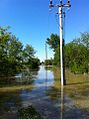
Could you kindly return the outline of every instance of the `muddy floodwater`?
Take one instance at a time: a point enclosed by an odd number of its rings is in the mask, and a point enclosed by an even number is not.
[[[64,88],[60,88],[60,78],[58,78],[58,72],[54,71],[51,68],[45,69],[45,67],[41,65],[38,71],[26,71],[16,75],[13,79],[13,77],[10,77],[0,78],[0,119],[18,119],[17,111],[22,108],[27,108],[30,106],[31,106],[40,114],[43,119],[89,119],[89,79],[88,75],[84,74],[80,75],[69,74],[71,73],[67,72],[66,73],[67,81],[69,77],[69,79],[72,81],[68,81],[66,86]],[[56,76],[57,74],[57,78]],[[77,78],[77,82],[76,80]]]

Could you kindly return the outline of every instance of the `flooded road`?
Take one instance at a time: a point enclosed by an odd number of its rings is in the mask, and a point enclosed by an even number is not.
[[[23,108],[21,107],[26,108],[30,106],[31,106],[40,114],[43,119],[89,119],[89,110],[88,112],[89,106],[86,108],[81,106],[82,105],[82,101],[80,106],[80,104],[81,99],[82,99],[84,103],[89,103],[88,101],[89,97],[88,87],[89,85],[85,86],[87,88],[87,92],[81,93],[76,94],[76,90],[73,88],[74,89],[72,92],[72,87],[78,88],[74,85],[67,88],[60,88],[60,80],[55,78],[55,76],[54,72],[50,69],[45,69],[44,66],[41,66],[39,70],[40,71],[34,71],[36,72],[32,73],[32,77],[29,75],[25,75],[23,79],[22,80],[20,76],[17,76],[15,84],[16,84],[16,86],[20,85],[26,84],[25,85],[25,86],[19,90],[11,91],[1,91],[0,94],[0,119],[18,119],[17,115],[18,109]],[[30,88],[26,88],[24,87],[28,85],[29,85],[33,86]],[[85,93],[87,98],[85,100],[84,95]],[[17,82],[20,83],[17,85]],[[78,89],[80,89],[79,86]],[[78,102],[79,99],[79,104]],[[33,81],[30,81],[31,80]]]

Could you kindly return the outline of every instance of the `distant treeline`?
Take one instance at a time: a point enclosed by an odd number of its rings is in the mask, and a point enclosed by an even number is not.
[[[72,72],[77,73],[88,73],[89,71],[89,33],[87,32],[83,33],[82,32],[80,38],[77,38],[73,40],[73,41],[69,43],[64,45],[64,51],[65,63],[65,67],[71,70]],[[49,44],[50,48],[53,49],[54,53],[54,58],[52,62],[52,64],[59,66],[60,64],[60,39],[58,35],[56,34],[51,34],[50,38],[47,38],[47,44]],[[48,62],[50,62],[49,60]]]
[[[38,67],[40,63],[39,59],[37,58],[35,58],[35,53],[36,53],[34,49],[31,45],[28,44],[24,47],[20,40],[14,35],[10,32],[8,31],[9,27],[5,28],[0,27],[0,76],[7,75],[14,75],[12,74],[20,72],[23,68],[29,68],[33,69],[34,68],[38,68]]]

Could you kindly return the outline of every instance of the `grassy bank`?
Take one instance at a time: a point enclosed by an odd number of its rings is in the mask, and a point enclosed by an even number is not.
[[[19,90],[28,89],[30,90],[34,88],[33,87],[32,85],[25,85],[21,86],[16,86],[8,87],[4,87],[0,88],[0,93],[5,92],[14,92]]]
[[[89,74],[76,74],[72,73],[68,70],[65,71],[66,82],[66,86],[64,86],[64,95],[66,95],[70,97],[73,101],[76,107],[81,108],[79,109],[84,109],[89,110]],[[59,90],[61,89],[60,86],[61,88],[60,77],[60,73],[59,68],[55,67],[53,68],[54,74],[54,80],[55,78],[54,88]]]

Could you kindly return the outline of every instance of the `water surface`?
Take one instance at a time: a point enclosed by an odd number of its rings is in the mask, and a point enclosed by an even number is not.
[[[31,106],[41,115],[43,119],[89,119],[89,110],[88,112],[89,107],[88,105],[86,109],[85,107],[80,105],[81,98],[86,103],[88,103],[89,96],[88,87],[89,85],[87,85],[85,92],[82,91],[78,92],[74,89],[73,91],[73,87],[76,87],[77,90],[77,88],[75,84],[71,84],[65,88],[64,89],[60,88],[60,77],[58,80],[55,76],[55,72],[54,72],[50,69],[43,68],[45,67],[41,65],[39,71],[29,71],[25,72],[25,76],[23,73],[19,74],[15,77],[14,84],[12,85],[12,82],[7,83],[7,85],[5,84],[3,82],[3,86],[0,87],[7,86],[11,86],[16,85],[16,86],[21,85],[25,85],[22,89],[14,91],[8,91],[0,92],[0,119],[18,119],[17,117],[17,113],[20,108],[26,108],[30,106]],[[31,85],[33,87],[31,88],[25,88],[26,85]],[[86,97],[84,97],[84,94],[86,94]],[[78,89],[80,89],[79,87]],[[80,102],[77,102],[78,101]]]

